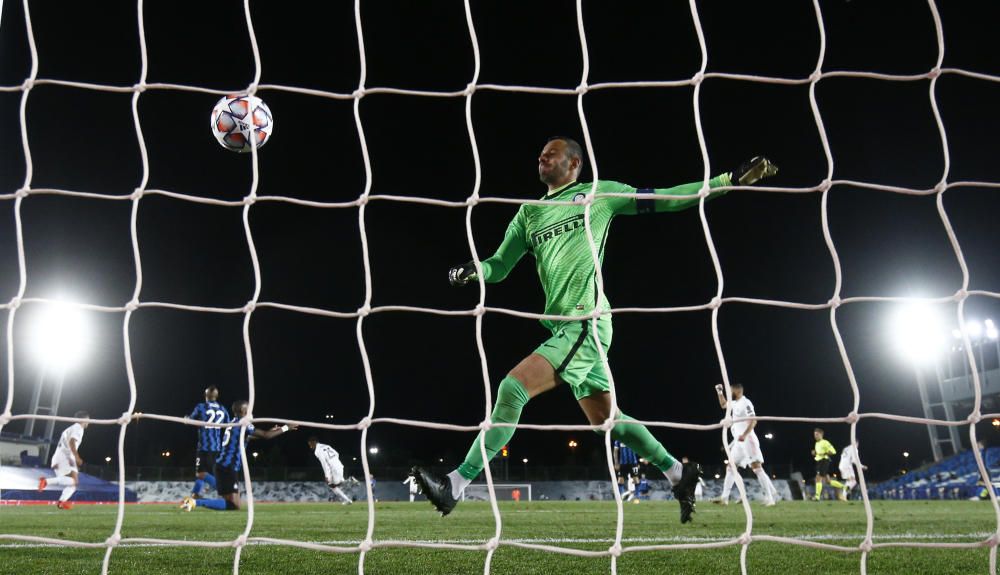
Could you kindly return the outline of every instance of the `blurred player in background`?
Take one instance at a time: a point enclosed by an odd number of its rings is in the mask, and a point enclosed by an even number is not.
[[[847,500],[842,490],[844,484],[831,478],[829,474],[830,460],[830,455],[834,455],[838,452],[829,441],[824,438],[825,431],[818,427],[814,429],[813,435],[815,443],[814,448],[811,452],[816,463],[815,492],[813,500],[817,501],[821,500],[824,483],[825,481],[838,490],[837,495],[840,500]]]
[[[192,488],[191,497],[199,498],[205,484],[216,489],[216,479],[212,473],[217,458],[221,449],[223,432],[219,424],[228,422],[229,415],[225,407],[218,403],[219,391],[214,384],[204,390],[204,401],[195,406],[188,418],[198,421],[215,424],[198,428],[198,439],[196,453],[196,480]]]
[[[702,501],[704,498],[704,488],[707,486],[704,480],[700,475],[695,490],[695,501]],[[681,458],[682,463],[686,463],[690,460],[686,455]],[[645,477],[645,475],[642,476]]]
[[[40,478],[38,488],[39,492],[45,490],[47,486],[64,486],[57,504],[58,509],[68,510],[72,508],[72,504],[69,500],[76,490],[79,483],[79,468],[84,462],[78,451],[83,439],[84,431],[90,424],[85,421],[81,423],[74,423],[62,432],[55,452],[51,461],[51,466],[56,475],[53,479]],[[74,413],[74,418],[83,419],[89,419],[89,413],[81,410]]]
[[[855,465],[865,471],[868,467],[862,465],[854,445],[849,444],[842,449],[838,468],[839,468],[840,475],[844,482],[843,492],[840,500],[848,500],[852,490],[857,484],[857,476],[855,470]]]
[[[417,483],[412,475],[410,475],[403,482],[404,485],[408,485],[409,501],[414,503],[415,497],[419,492],[419,487]]]
[[[619,493],[627,500],[631,500],[634,495],[635,489],[635,478],[637,474],[639,463],[639,458],[633,450],[618,440],[614,440],[612,446],[612,457],[616,473]]]
[[[180,507],[187,512],[197,507],[204,507],[215,510],[238,510],[241,506],[239,486],[239,479],[243,466],[239,439],[241,419],[247,415],[248,405],[247,400],[239,400],[232,405],[233,415],[227,423],[236,424],[225,428],[221,445],[221,450],[215,463],[217,490],[222,499],[196,499],[186,496]],[[289,431],[297,429],[296,425],[287,425],[275,426],[269,430],[258,429],[251,423],[246,427],[244,447],[252,439],[270,439]]]
[[[636,490],[637,502],[641,500],[648,500],[651,489],[651,487],[645,473],[641,473],[636,486]],[[698,488],[696,485],[696,493]],[[700,476],[698,480],[701,480]],[[697,501],[697,494],[696,499]]]
[[[636,499],[636,492],[638,477],[629,471],[627,472],[627,478],[624,491],[622,493],[622,497],[624,501],[634,501],[639,502]],[[619,486],[620,490],[622,487],[620,484]]]
[[[738,467],[750,467],[760,483],[764,496],[764,506],[775,506],[778,493],[762,466],[764,460],[759,440],[754,431],[757,420],[735,421],[729,429],[734,439],[730,446],[730,459],[727,469],[722,493],[716,501],[724,506],[728,504],[731,490],[736,481]],[[754,417],[755,413],[752,402],[744,394],[743,384],[733,381],[730,386],[732,395],[729,401],[725,397],[723,384],[715,385],[720,406],[724,409],[731,405],[733,418]]]
[[[612,336],[612,316],[606,313],[593,322],[587,315],[596,312],[610,312],[611,306],[595,281],[610,224],[615,216],[684,210],[701,205],[700,189],[752,184],[778,172],[766,157],[756,157],[706,182],[700,181],[665,189],[639,189],[613,181],[577,182],[585,158],[580,144],[569,137],[549,138],[538,156],[537,173],[547,190],[541,200],[556,200],[563,204],[522,204],[507,228],[504,238],[495,254],[478,265],[473,261],[449,269],[449,282],[456,287],[478,282],[480,272],[486,284],[503,281],[525,254],[531,254],[545,294],[545,314],[574,317],[567,320],[540,320],[551,336],[507,373],[500,383],[490,420],[494,423],[517,424],[529,399],[563,384],[568,385],[590,425],[600,425],[611,419],[620,420],[609,432],[611,439],[620,441],[657,467],[671,482],[675,499],[679,500],[681,523],[690,522],[694,508],[694,488],[701,470],[695,462],[683,467],[644,426],[620,411],[612,411],[609,376],[602,359],[610,347]],[[514,434],[514,427],[495,427],[480,434],[471,445],[463,462],[445,477],[417,466],[412,471],[426,496],[443,516],[452,512],[464,490]],[[647,195],[678,195],[687,197],[660,201],[636,195],[637,191]],[[600,193],[618,193],[622,196],[603,196],[590,200],[588,195],[593,189]],[[636,268],[635,281],[641,281],[642,269]],[[598,331],[599,343],[595,339],[592,329]]]
[[[316,457],[320,462],[324,472],[325,481],[336,496],[340,498],[342,504],[351,504],[352,500],[340,489],[340,485],[344,483],[344,467],[339,457],[339,453],[329,445],[325,444],[319,442],[317,437],[313,436],[308,439],[308,445]]]

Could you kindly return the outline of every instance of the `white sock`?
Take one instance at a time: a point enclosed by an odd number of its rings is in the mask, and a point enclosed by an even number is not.
[[[851,491],[857,484],[857,483],[856,479],[852,478],[848,479],[845,483],[845,493]]]
[[[338,487],[333,487],[332,489],[333,493],[339,497],[344,501],[351,504],[351,499]]]
[[[763,468],[764,467],[759,467],[753,470],[763,490],[766,499],[775,499],[776,494],[776,490]]]
[[[77,489],[75,485],[71,485],[64,488],[60,496],[59,501],[64,502],[68,500],[75,492]]]
[[[73,478],[67,475],[65,476],[57,476],[46,480],[48,485],[57,486],[70,486],[74,485]]]
[[[683,465],[679,460],[675,460],[674,464],[665,472],[665,476],[670,480],[673,485],[677,483],[682,479]]]
[[[451,480],[452,491],[452,495],[455,499],[459,499],[467,486],[471,483],[471,480],[465,478],[459,474],[457,470],[455,470],[447,474],[447,477]]]
[[[736,481],[736,474],[731,467],[727,467],[726,476],[725,475],[724,486],[721,495],[721,499],[725,501],[729,499],[730,493],[732,488]]]

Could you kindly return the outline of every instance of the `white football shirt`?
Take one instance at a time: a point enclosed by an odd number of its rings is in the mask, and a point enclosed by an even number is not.
[[[76,461],[70,446],[70,440],[75,439],[77,450],[81,446],[84,433],[83,427],[79,423],[75,423],[62,432],[57,448],[68,461]]]
[[[854,463],[858,462],[856,451],[853,445],[847,445],[842,449],[841,453],[839,467],[848,467]]]
[[[321,464],[327,477],[336,476],[340,476],[343,472],[343,465],[339,458],[339,453],[328,444],[317,443],[314,453]]]
[[[752,402],[744,395],[739,400],[729,400],[732,407],[732,414],[734,418],[756,416]],[[732,436],[735,439],[742,435],[750,425],[751,421],[738,421],[733,423],[731,430]]]

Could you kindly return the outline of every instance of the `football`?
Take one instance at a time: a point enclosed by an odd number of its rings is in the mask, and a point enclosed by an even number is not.
[[[249,96],[227,96],[220,99],[212,110],[211,119],[211,128],[216,139],[225,149],[241,153],[249,152],[255,144],[258,149],[267,143],[274,126],[274,120],[269,108],[260,98]]]

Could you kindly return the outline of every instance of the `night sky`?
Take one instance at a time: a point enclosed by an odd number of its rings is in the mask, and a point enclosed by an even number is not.
[[[962,274],[932,196],[909,196],[838,184],[829,192],[829,224],[843,270],[842,296],[949,296],[961,288]],[[728,302],[718,314],[722,347],[730,377],[743,382],[760,415],[839,417],[851,411],[852,394],[830,325],[829,310],[807,311]],[[821,195],[738,191],[707,205],[706,211],[724,275],[724,295],[824,304],[834,295],[834,267],[821,232]],[[375,385],[375,416],[473,425],[484,417],[484,394],[473,318],[390,311],[370,315],[362,325]],[[834,158],[834,179],[929,189],[942,178],[945,157],[928,96],[929,80],[900,82],[828,77],[815,90]],[[251,314],[257,416],[351,424],[367,414],[369,399],[353,320],[263,308]],[[123,307],[137,285],[129,227],[132,202],[38,194],[24,199],[21,209],[27,269],[26,297],[72,296],[78,302]],[[138,232],[143,277],[140,301],[237,308],[251,300],[255,284],[239,207],[218,207],[147,194],[139,203]],[[30,186],[129,195],[142,181],[142,166],[131,113],[131,95],[41,84],[29,91],[26,120],[34,170]],[[712,386],[722,378],[707,312],[617,313],[610,359],[622,409],[638,419],[706,424],[722,417]],[[258,201],[248,216],[261,266],[261,300],[352,313],[364,302],[364,274],[357,208],[328,209]],[[465,119],[465,99],[376,94],[361,99],[360,114],[372,163],[371,193],[462,201],[472,193],[476,175]],[[241,315],[144,308],[132,314],[130,335],[140,411],[180,416],[189,412],[209,384],[220,386],[224,404],[248,395]],[[827,165],[804,85],[790,86],[708,78],[700,89],[701,118],[714,175],[729,170],[754,154],[767,154],[782,170],[769,186],[814,187],[826,177]],[[601,178],[643,187],[666,187],[703,178],[690,87],[601,89],[585,95],[584,108]],[[465,231],[466,209],[376,200],[365,209],[374,306],[405,305],[468,311],[479,301],[477,287],[450,288],[446,270],[471,258]],[[358,198],[367,183],[351,102],[262,88],[277,126],[259,155],[259,194],[340,203]],[[697,210],[617,219],[608,241],[603,271],[613,308],[705,305],[716,293],[717,283]],[[362,1],[368,86],[459,92],[471,81],[475,65],[462,1]],[[207,125],[218,94],[148,89],[138,100],[149,165],[148,189],[237,201],[250,192],[252,159],[219,148]],[[583,9],[590,59],[589,83],[688,79],[700,68],[701,54],[687,2],[584,2]],[[574,1],[471,3],[482,59],[479,83],[576,88],[583,72]],[[252,2],[251,11],[261,59],[261,83],[352,93],[360,72],[353,2],[337,1],[318,13],[315,3]],[[174,83],[237,92],[249,86],[255,70],[241,2],[225,1],[196,11],[152,0],[144,4],[149,83]],[[481,196],[535,199],[546,190],[537,179],[536,158],[548,135],[584,138],[575,96],[479,91],[472,98],[472,116],[482,167]],[[31,4],[40,77],[129,87],[138,82],[141,65],[135,2]],[[807,78],[816,65],[820,37],[811,3],[701,3],[697,4],[708,47],[708,71]],[[938,54],[933,21],[926,3],[821,1],[827,43],[824,69],[922,75],[933,67]],[[855,303],[841,307],[836,315],[861,391],[860,411],[922,416],[912,369],[893,351],[887,327],[891,303]],[[952,157],[947,181],[997,181],[1000,83],[945,73],[935,89]],[[115,418],[129,407],[121,313],[93,313],[93,354],[66,379],[61,413],[85,409],[98,418]],[[958,186],[945,192],[944,204],[969,266],[970,289],[1000,291],[999,190]],[[940,4],[946,48],[943,66],[1000,75],[994,24],[1000,14],[996,2]],[[384,463],[459,462],[473,434],[379,424],[368,435]],[[931,457],[925,426],[865,419],[858,427],[862,458],[878,480],[900,469],[904,449],[917,461]],[[493,389],[504,374],[548,336],[537,321],[490,312],[482,325]],[[188,465],[196,434],[178,425],[144,421],[129,429],[126,463],[158,465],[164,448],[179,454],[170,465]],[[558,465],[571,461],[566,441],[579,440],[577,464],[601,456],[602,441],[590,432],[518,431],[511,455]],[[21,91],[0,92],[0,196],[13,194],[26,179],[19,116]],[[30,71],[22,3],[7,1],[0,20],[0,86],[20,86]],[[487,305],[540,314],[544,298],[530,258],[525,258],[505,282],[487,287]],[[776,434],[763,448],[768,464],[794,463],[809,474],[810,424],[760,422],[757,432]],[[19,287],[13,198],[0,201],[0,302],[9,303]],[[24,413],[39,371],[21,341],[36,306],[26,303],[15,321],[14,413]],[[517,205],[483,202],[471,214],[477,249],[483,259],[496,249]],[[562,386],[528,403],[522,423],[586,423],[569,390]],[[689,432],[654,429],[670,451],[712,464],[721,462],[719,431]],[[271,464],[313,464],[302,431],[269,444]],[[118,426],[91,426],[81,454],[93,462],[113,453]],[[348,459],[359,454],[359,431],[320,432]],[[967,318],[1000,317],[997,300],[975,295],[966,302]],[[0,332],[0,400],[7,400],[7,329]],[[838,449],[849,441],[847,425],[825,426]],[[939,306],[955,322],[955,303]]]

